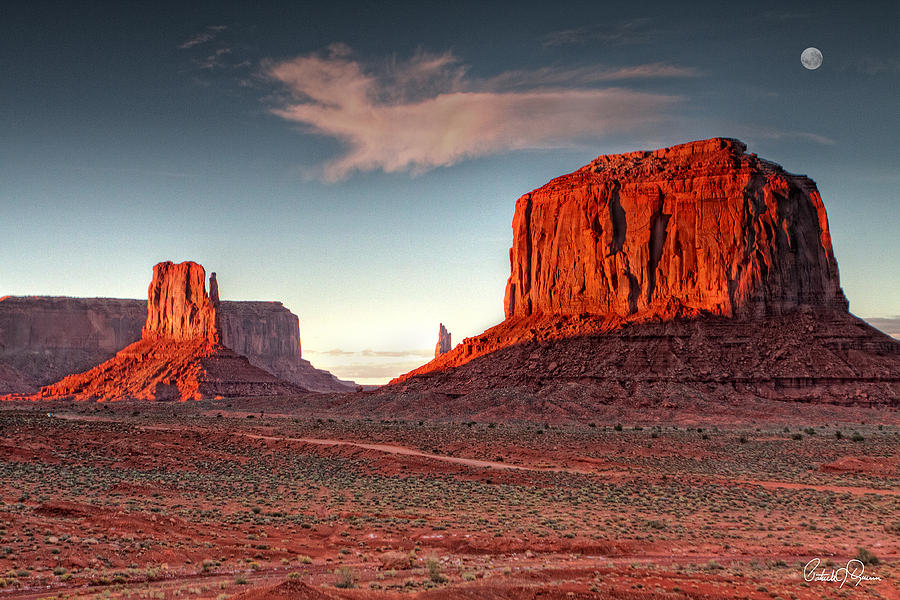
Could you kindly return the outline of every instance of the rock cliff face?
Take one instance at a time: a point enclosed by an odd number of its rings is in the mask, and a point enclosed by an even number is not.
[[[563,402],[580,395],[589,402],[677,397],[701,396],[714,390],[732,398],[790,399],[819,402],[898,405],[900,396],[900,344],[849,314],[832,250],[825,209],[814,182],[746,152],[738,140],[718,138],[652,151],[605,156],[526,195],[516,203],[503,322],[392,382],[412,391],[442,391],[454,397],[504,389],[525,391]]]
[[[832,248],[825,209],[814,182],[804,176],[790,175],[779,166],[745,153],[746,146],[737,140],[719,138],[653,151],[601,157],[575,172],[554,180],[517,200],[513,223],[514,241],[510,251],[511,273],[506,289],[505,312],[507,317],[537,314],[592,314],[670,318],[706,314],[733,316],[780,314],[804,305],[846,309]]]
[[[112,358],[87,372],[68,376],[57,383],[41,388],[40,398],[60,398],[110,400],[127,398],[161,400],[183,400],[232,396],[261,396],[303,393],[304,389],[278,379],[221,344],[217,313],[218,305],[207,293],[205,272],[202,266],[192,262],[176,264],[166,262],[156,264],[148,291],[146,324],[142,331],[142,339],[124,348]],[[217,287],[213,278],[214,298],[218,296]]]
[[[442,323],[439,326],[438,341],[435,348],[435,358],[436,358],[450,351],[452,347],[451,340],[451,335]]]
[[[0,393],[30,393],[69,374],[84,371],[110,358],[119,350],[140,339],[142,326],[147,318],[147,301],[100,298],[29,297],[5,297],[0,300],[0,364],[19,373],[18,379],[0,376]]]

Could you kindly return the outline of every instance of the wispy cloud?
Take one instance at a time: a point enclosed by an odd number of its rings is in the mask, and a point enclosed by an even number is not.
[[[212,41],[217,37],[219,33],[228,29],[228,27],[223,25],[213,25],[207,27],[204,31],[197,33],[179,46],[180,49],[188,49]]]
[[[847,59],[840,63],[839,70],[844,71],[855,71],[867,75],[874,75],[900,73],[900,58],[890,57],[873,57],[869,56],[855,59]]]
[[[638,18],[610,25],[606,24],[580,27],[555,31],[541,37],[542,44],[547,47],[575,45],[584,45],[595,43],[610,45],[624,45],[649,43],[656,37],[648,27],[651,22],[651,18]]]
[[[532,70],[519,70],[509,71],[480,82],[479,88],[483,90],[513,90],[525,88],[567,86],[586,86],[599,83],[618,81],[667,78],[688,78],[701,76],[703,72],[691,67],[684,67],[659,62],[616,68],[599,68],[595,66],[570,69],[561,69],[548,67]]]
[[[353,356],[386,358],[417,357],[428,357],[433,356],[433,350],[421,349],[417,349],[390,351],[378,351],[370,349],[366,349],[359,351],[349,351],[336,348],[326,351],[304,350],[304,354],[311,354],[324,356],[341,357],[346,357]]]
[[[391,379],[421,366],[425,361],[401,361],[381,363],[355,363],[344,365],[329,366],[328,370],[341,379],[348,379],[360,383],[370,383],[383,384]]]
[[[769,10],[758,13],[754,20],[761,21],[776,22],[783,23],[809,19],[809,15],[800,12],[784,10]]]
[[[768,127],[755,126],[751,125],[740,125],[732,128],[732,133],[743,139],[752,140],[785,140],[796,139],[803,140],[823,145],[834,145],[836,141],[826,136],[810,132],[790,130],[781,130]]]
[[[472,78],[452,54],[418,53],[407,61],[395,60],[383,65],[363,65],[345,45],[332,45],[326,51],[264,66],[266,74],[287,89],[272,112],[284,119],[301,125],[303,131],[341,140],[346,146],[345,153],[322,167],[317,175],[328,181],[338,181],[355,171],[422,172],[469,158],[514,150],[560,148],[588,138],[617,133],[631,133],[663,122],[682,97],[618,87],[596,87],[600,83],[664,77],[692,77],[700,74],[692,69],[657,63],[614,68],[543,69],[503,73],[491,78]]]

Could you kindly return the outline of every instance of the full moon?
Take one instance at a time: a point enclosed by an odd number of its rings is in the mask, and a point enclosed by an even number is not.
[[[808,47],[801,53],[801,64],[807,69],[814,70],[820,67],[823,62],[823,56],[820,50],[814,47]]]

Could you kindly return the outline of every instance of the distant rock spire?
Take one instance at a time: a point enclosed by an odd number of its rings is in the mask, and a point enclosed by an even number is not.
[[[209,296],[214,306],[218,306],[219,302],[219,295],[217,281],[215,272],[211,272],[209,280]]]
[[[219,295],[216,273],[212,272],[209,278],[209,297],[214,309],[214,325],[217,335],[217,339],[221,339],[222,332],[221,319],[221,315]]]
[[[439,325],[438,341],[435,348],[435,358],[450,351],[452,347],[451,340],[451,335],[442,323]]]

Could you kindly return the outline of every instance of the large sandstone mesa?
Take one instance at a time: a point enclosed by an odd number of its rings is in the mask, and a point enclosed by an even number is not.
[[[456,397],[476,391],[524,386],[530,390],[583,396],[590,402],[633,399],[647,389],[647,398],[687,397],[701,389],[718,389],[726,397],[781,398],[820,402],[898,405],[900,394],[900,344],[851,315],[840,285],[825,209],[814,182],[746,152],[746,146],[734,139],[716,138],[659,150],[604,156],[521,197],[516,203],[505,306],[505,321],[394,381],[412,390],[442,390]],[[563,382],[581,391],[561,390]]]
[[[218,308],[218,289],[214,287],[213,299],[207,294],[205,269],[197,263],[187,262],[178,264],[163,262],[154,267],[153,279],[148,289],[147,314],[141,340],[126,347],[109,360],[86,372],[69,376],[54,384],[41,388],[40,398],[60,398],[110,400],[122,399],[183,400],[235,396],[263,396],[302,393],[305,389],[278,379],[220,343]]]
[[[126,299],[43,297],[0,297],[0,393],[31,393],[70,374],[83,372],[107,360],[128,345],[139,340],[148,320],[147,301]],[[240,301],[220,301],[216,314],[223,344],[249,359],[250,363],[265,370],[279,378],[313,391],[345,391],[355,389],[355,383],[342,381],[327,371],[318,369],[302,358],[298,317],[278,302]],[[218,294],[211,273],[209,297],[214,303]]]
[[[780,166],[745,153],[746,145],[734,139],[713,139],[654,151],[602,156],[580,170],[554,180],[517,200],[513,222],[514,240],[510,252],[511,274],[506,289],[505,310],[506,317],[538,314],[594,314],[669,318],[705,314],[732,316],[779,314],[804,305],[846,309],[830,238],[824,205],[812,179],[785,172]]]
[[[452,347],[451,339],[451,335],[442,323],[439,324],[438,341],[435,348],[435,358],[436,358],[450,351]]]

